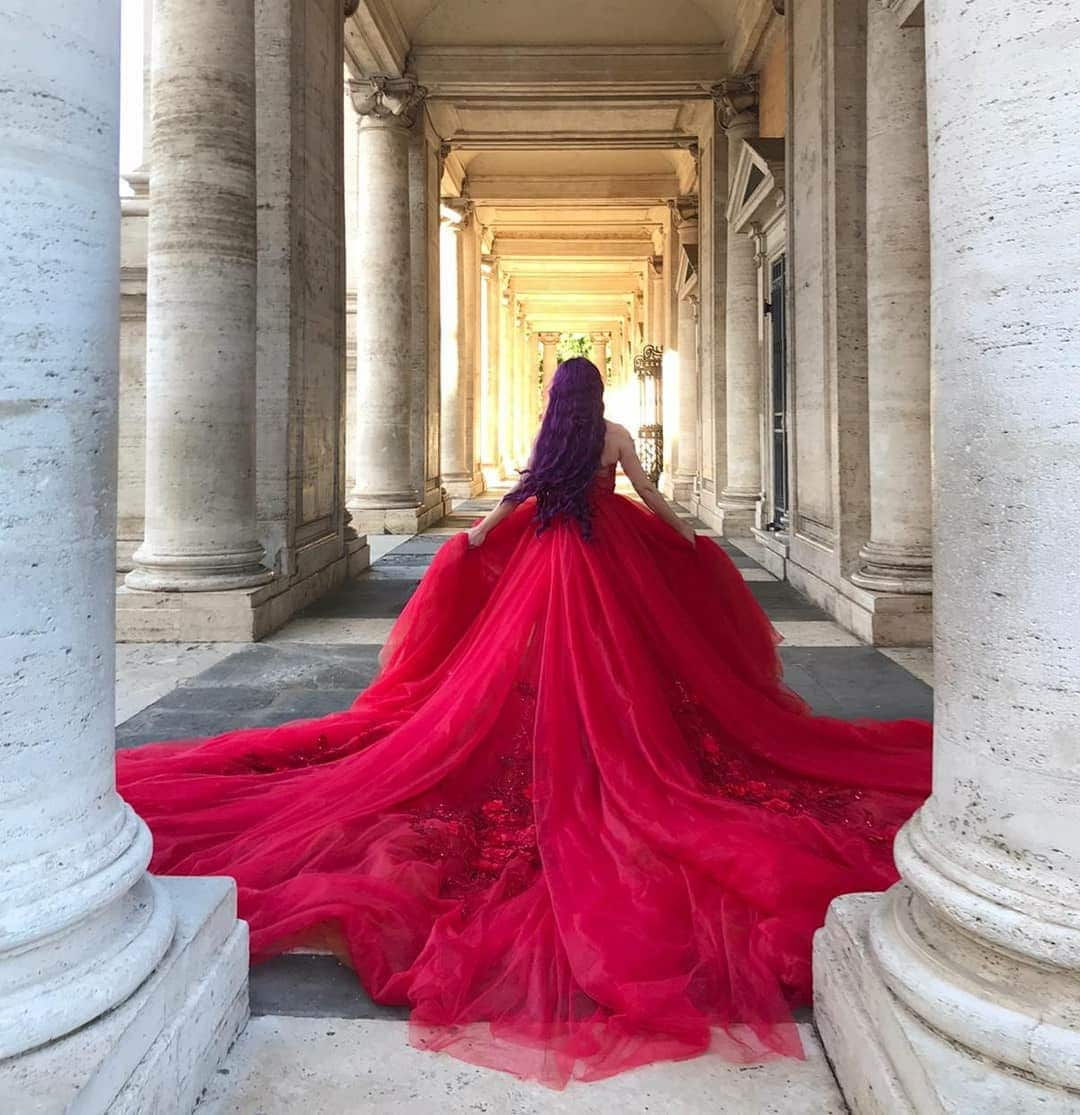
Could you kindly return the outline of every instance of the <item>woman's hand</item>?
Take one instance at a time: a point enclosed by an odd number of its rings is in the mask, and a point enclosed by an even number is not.
[[[482,524],[479,524],[471,528],[468,532],[468,544],[470,549],[478,548],[482,545],[486,537],[486,530]]]
[[[693,526],[686,520],[681,520],[677,529],[679,533],[688,544],[692,547],[696,547],[696,532]]]

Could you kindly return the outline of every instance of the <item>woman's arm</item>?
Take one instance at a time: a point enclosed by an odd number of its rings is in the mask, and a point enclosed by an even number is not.
[[[696,537],[693,527],[684,519],[678,516],[653,484],[645,472],[636,451],[633,439],[627,430],[620,428],[619,449],[619,463],[639,496],[649,509],[694,546]]]
[[[494,509],[478,524],[468,531],[469,547],[474,548],[482,545],[490,531],[513,512],[517,505],[513,503],[504,497]]]
[[[494,509],[478,524],[468,531],[469,547],[474,548],[481,546],[491,530],[512,513],[518,505],[504,497]],[[529,455],[525,471],[531,468],[535,452],[535,439]]]

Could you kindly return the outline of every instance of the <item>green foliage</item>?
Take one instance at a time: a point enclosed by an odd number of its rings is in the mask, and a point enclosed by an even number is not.
[[[562,334],[557,350],[557,360],[561,362],[572,357],[581,356],[592,358],[593,354],[593,348],[591,340],[588,335],[583,333],[573,334]]]

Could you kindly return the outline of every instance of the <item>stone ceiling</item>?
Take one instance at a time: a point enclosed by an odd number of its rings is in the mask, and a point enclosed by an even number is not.
[[[644,288],[647,258],[661,253],[669,201],[697,192],[697,143],[712,123],[711,87],[722,78],[746,67],[773,17],[770,0],[468,0],[363,0],[347,25],[347,63],[355,74],[412,72],[426,88],[429,120],[448,150],[443,195],[471,197],[489,249],[496,255],[515,295],[536,328],[603,328],[625,319]]]

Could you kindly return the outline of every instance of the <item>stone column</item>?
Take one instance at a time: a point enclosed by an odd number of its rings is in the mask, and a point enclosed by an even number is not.
[[[545,393],[548,388],[557,366],[557,347],[561,338],[561,333],[555,332],[542,332],[538,335],[542,350],[542,356],[543,382]]]
[[[498,478],[500,454],[500,300],[498,264],[494,257],[484,256],[481,261],[481,306],[482,322],[481,345],[481,368],[482,384],[479,426],[481,441],[481,464],[486,488]]]
[[[647,265],[648,297],[647,308],[648,325],[647,332],[647,342],[660,349],[665,348],[666,324],[664,310],[665,292],[663,256],[651,256]]]
[[[353,104],[360,119],[357,139],[360,186],[356,252],[362,263],[356,274],[356,334],[357,394],[354,473],[355,489],[348,500],[360,525],[371,530],[380,514],[391,520],[393,509],[409,509],[413,514],[422,501],[413,476],[411,439],[413,363],[410,208],[410,131],[426,91],[411,78],[380,76],[348,82]]]
[[[679,330],[677,387],[678,413],[675,425],[676,440],[672,456],[673,472],[670,497],[683,503],[694,495],[698,466],[697,440],[699,360],[699,299],[695,293],[679,299],[678,308],[678,322]],[[679,226],[681,231],[689,222]]]
[[[610,340],[610,332],[594,332],[589,335],[593,346],[593,361],[605,379],[605,383],[609,382],[608,355]]]
[[[737,233],[727,224],[725,359],[726,371],[726,481],[719,500],[724,534],[749,533],[761,496],[762,365],[759,338],[760,315],[758,269],[753,238]],[[720,123],[726,135],[728,150],[728,196],[732,188],[742,141],[757,134],[757,75],[747,75],[724,80],[716,90]]]
[[[156,0],[153,16],[153,92],[150,187],[153,198],[148,225],[146,534],[126,581],[129,588],[154,591],[203,591],[250,588],[270,580],[255,526],[256,230],[254,39],[254,7],[218,2],[192,11],[176,0]]]
[[[114,620],[119,218],[117,201],[119,6],[59,0],[47,9],[18,0],[7,9],[0,61],[10,88],[0,94],[0,163],[3,314],[0,318],[0,394],[6,401],[0,441],[4,469],[4,528],[0,535],[6,602],[0,622],[0,668],[4,679],[0,729],[0,1059],[24,1052],[83,1026],[125,1000],[160,962],[173,939],[173,914],[162,889],[145,872],[152,848],[147,828],[114,792]],[[64,524],[64,545],[55,544],[57,523]]]
[[[674,395],[675,413],[664,415],[664,426],[672,442],[665,448],[665,458],[670,464],[670,472],[662,476],[662,486],[670,498],[683,502],[692,498],[696,487],[699,464],[698,451],[700,333],[698,288],[696,283],[683,288],[676,306],[677,346],[677,365],[669,358],[664,371],[673,370],[676,378],[675,391],[666,393],[668,400]],[[680,216],[676,231],[679,256],[695,257],[699,238],[699,222],[695,211],[687,210]]]
[[[862,1112],[1073,1112],[1080,1109],[1080,806],[1080,620],[1073,555],[1080,550],[1080,394],[1069,387],[1080,373],[1080,198],[1080,156],[1073,138],[1080,123],[1074,76],[1080,66],[1080,21],[1074,9],[1027,0],[942,0],[926,8],[927,77],[934,381],[935,746],[932,796],[896,838],[895,856],[903,881],[884,895],[850,896],[835,901],[815,947],[816,1018],[853,1109]]]
[[[930,269],[924,34],[921,27],[898,29],[895,15],[878,3],[870,3],[868,23],[867,142],[867,222],[868,376],[871,536],[861,552],[861,566],[851,579],[860,587],[890,593],[930,593],[931,587],[930,335],[929,331]]]
[[[468,383],[469,379],[467,301],[464,285],[463,238],[470,216],[468,203],[452,205],[443,202],[440,242],[441,388],[440,402],[441,424],[441,474],[447,493],[456,498],[469,498],[472,475],[468,452]]]
[[[499,293],[499,367],[500,389],[499,399],[500,455],[500,469],[503,479],[513,479],[516,475],[514,424],[515,386],[515,366],[514,320],[511,291],[504,287]]]
[[[529,349],[531,332],[523,311],[519,311],[517,326],[518,371],[517,375],[518,401],[518,450],[519,468],[526,463],[530,450],[534,433],[533,410],[531,400],[531,362]]]

